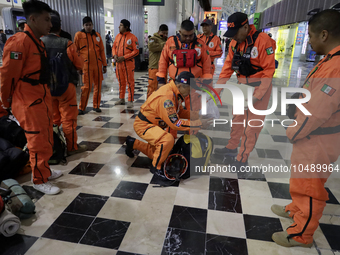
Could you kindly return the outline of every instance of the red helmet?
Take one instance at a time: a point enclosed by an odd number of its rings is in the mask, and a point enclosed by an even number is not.
[[[188,163],[186,158],[183,155],[179,154],[172,154],[170,155],[169,155],[164,164],[164,174],[167,179],[172,180],[179,180],[181,176],[183,176],[186,172],[188,167]]]

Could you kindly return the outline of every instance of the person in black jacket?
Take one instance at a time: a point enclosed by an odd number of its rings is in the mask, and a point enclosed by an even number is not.
[[[71,41],[72,41],[72,38],[71,34],[70,34],[67,32],[61,29],[60,34],[59,32],[59,36],[67,39]],[[53,14],[55,14],[61,21],[60,15],[56,10],[54,10],[50,13]]]

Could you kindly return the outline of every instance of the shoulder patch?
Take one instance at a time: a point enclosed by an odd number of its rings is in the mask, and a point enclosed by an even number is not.
[[[257,47],[253,47],[252,51],[251,52],[251,58],[257,58],[259,54],[258,51]]]
[[[164,102],[164,108],[166,109],[172,107],[174,107],[174,105],[172,101],[168,99],[165,101]]]
[[[321,88],[321,91],[330,96],[332,96],[336,91],[335,89],[330,86],[326,84]]]
[[[214,43],[212,42],[210,42],[209,45],[210,48],[213,48],[214,47]]]
[[[127,42],[127,45],[131,45],[132,41],[130,38]]]
[[[10,59],[18,60],[22,60],[22,53],[20,52],[11,52],[10,55]]]
[[[270,47],[266,49],[267,55],[270,55],[274,53],[273,49],[274,48]]]

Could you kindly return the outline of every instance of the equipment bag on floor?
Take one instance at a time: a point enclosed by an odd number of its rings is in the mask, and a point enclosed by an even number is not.
[[[53,150],[53,154],[48,162],[50,164],[48,165],[66,164],[67,162],[66,157],[67,153],[67,149],[65,140],[63,136],[60,131],[58,126],[53,126],[53,137],[54,141]]]
[[[190,173],[195,173],[197,167],[206,167],[209,163],[211,154],[213,150],[213,143],[212,139],[208,136],[202,133],[198,133],[195,135],[190,135],[186,134],[179,138],[174,147],[168,158],[175,154],[179,154],[184,156],[188,163],[186,172],[181,175],[180,179],[186,179],[190,177]],[[166,171],[167,164],[168,160],[167,160],[164,166],[165,171],[165,175],[167,176]],[[179,164],[182,162],[178,162]]]
[[[9,189],[12,191],[9,196],[7,196],[3,198],[13,214],[17,216],[21,219],[27,219],[34,215],[35,213],[35,206],[33,202],[30,197],[29,197],[25,191],[17,181],[13,179],[8,179],[1,182],[1,187],[5,189]]]

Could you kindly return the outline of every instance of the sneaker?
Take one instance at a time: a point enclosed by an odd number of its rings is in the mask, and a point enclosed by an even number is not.
[[[272,212],[281,217],[292,219],[289,215],[290,214],[288,210],[288,212],[285,212],[285,206],[282,206],[275,204],[271,206],[271,208]]]
[[[87,149],[88,148],[87,145],[79,145],[78,143],[78,149],[73,151],[69,151],[68,150],[67,155],[70,156],[80,153],[85,152]]]
[[[33,188],[45,194],[50,195],[54,195],[59,193],[60,192],[60,188],[51,184],[50,182],[45,182],[47,183],[39,184],[33,184]]]
[[[115,101],[115,105],[125,105],[125,99],[119,99],[116,103]]]
[[[237,147],[236,149],[229,149],[225,147],[223,148],[216,148],[214,151],[215,154],[217,154],[229,156],[237,156],[238,152],[238,151]]]
[[[58,178],[63,175],[62,171],[58,170],[51,170],[51,174],[52,173],[50,177],[48,177],[49,182],[50,181]]]
[[[287,231],[280,231],[282,232],[277,232],[272,235],[272,240],[279,245],[286,247],[291,247],[298,246],[306,248],[311,248],[313,245],[313,243],[307,244],[301,243],[296,241],[292,238],[289,238],[289,233],[288,235]]]
[[[86,113],[84,111],[79,109],[78,111],[78,115],[84,115]]]
[[[236,160],[236,161],[231,164],[230,163],[230,167],[234,167],[233,170],[234,170],[235,168],[238,173],[241,169],[241,167],[245,167],[248,166],[248,162],[247,161],[245,162],[241,162]]]
[[[133,108],[133,106],[134,106],[132,101],[128,101],[127,106],[127,108]]]
[[[100,113],[101,112],[102,112],[100,108],[94,108],[93,110],[96,112]]]
[[[128,157],[132,158],[136,155],[133,152],[134,149],[133,148],[134,143],[136,139],[130,136],[127,136],[126,141],[126,147],[125,152]]]

